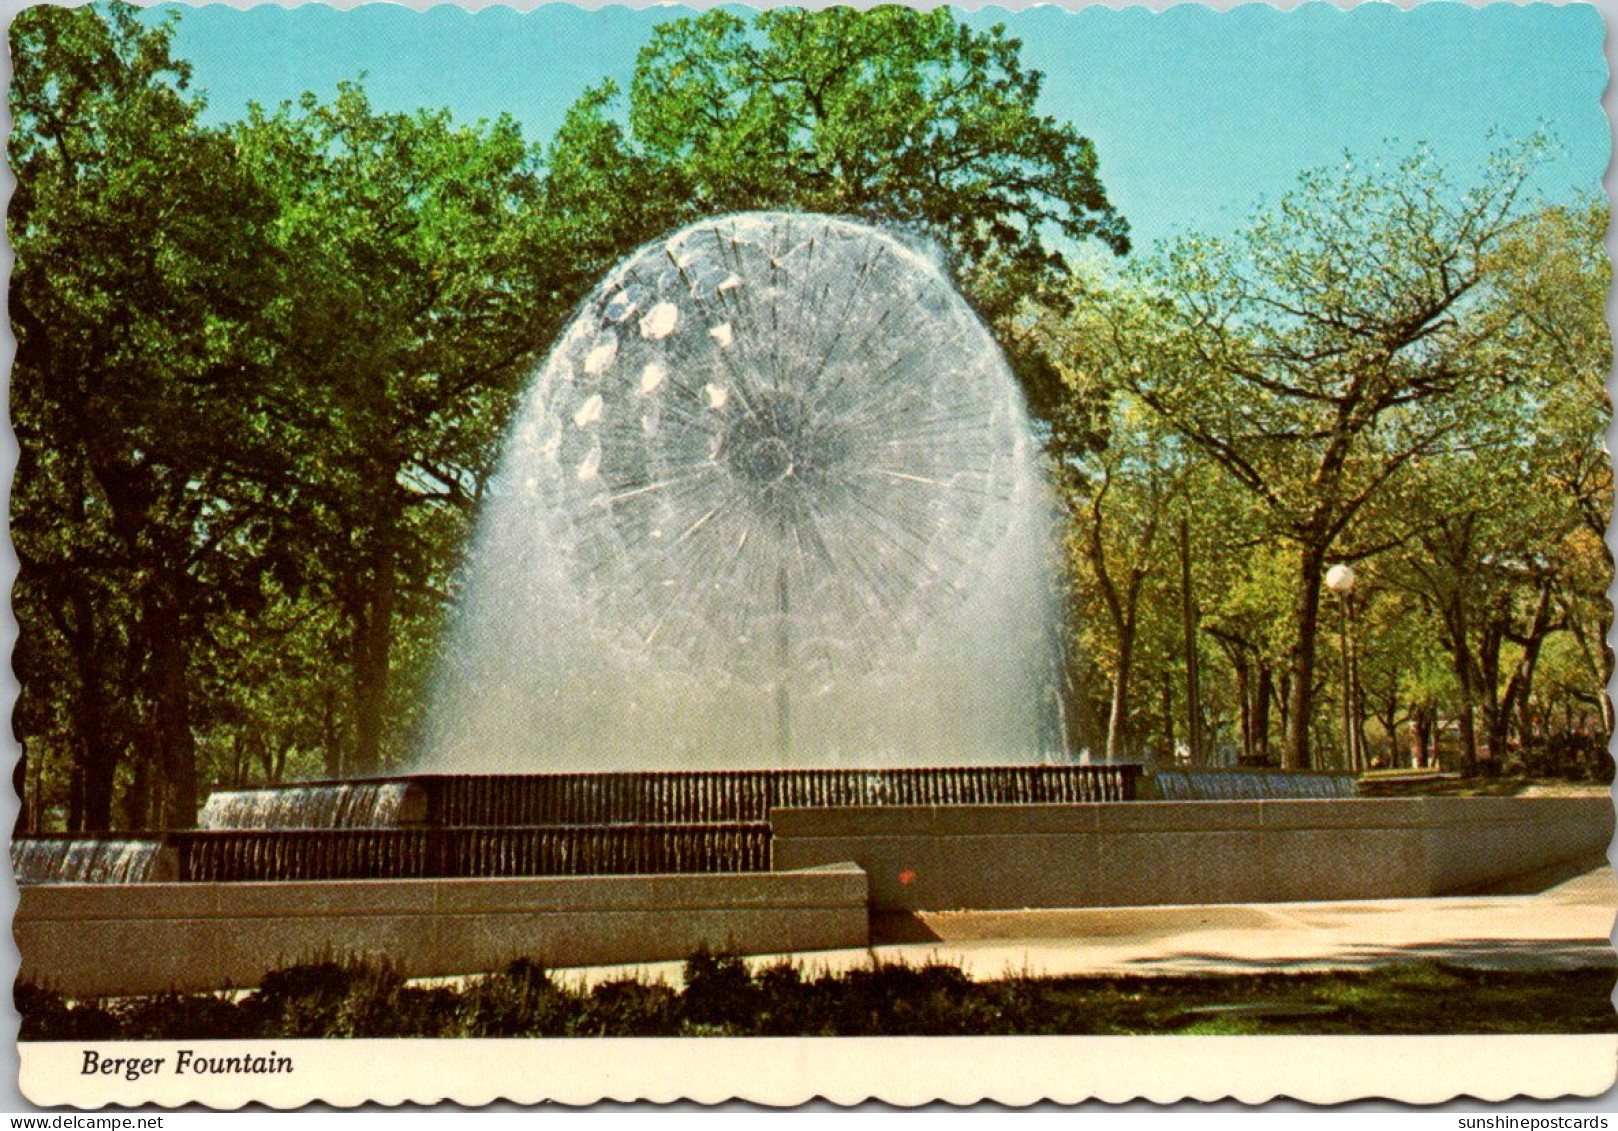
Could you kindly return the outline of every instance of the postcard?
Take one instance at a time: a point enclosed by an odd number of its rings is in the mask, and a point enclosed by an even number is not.
[[[42,1107],[744,1100],[762,1104],[1471,1100],[1597,1110],[1618,1076],[1611,679],[1607,122],[1604,13],[1586,5],[989,8],[198,6],[23,6],[10,17],[10,406],[17,824],[12,841],[21,1096]]]

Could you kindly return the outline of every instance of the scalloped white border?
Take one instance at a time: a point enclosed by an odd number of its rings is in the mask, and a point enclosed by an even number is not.
[[[1618,1036],[1346,1037],[913,1038],[793,1040],[657,1039],[139,1043],[131,1047],[142,1055],[170,1055],[175,1048],[276,1049],[295,1058],[297,1077],[195,1086],[144,1085],[133,1091],[78,1073],[84,1045],[15,1043],[18,1022],[9,992],[0,992],[0,1111],[189,1103],[230,1110],[252,1102],[286,1110],[316,1101],[343,1107],[399,1104],[480,1106],[499,1101],[585,1105],[601,1101],[712,1104],[734,1099],[775,1107],[825,1100],[838,1105],[996,1102],[1007,1105],[1200,1101],[1202,1111],[1351,1103],[1353,1110],[1401,1111],[1401,1104],[1443,1105],[1443,1110],[1572,1114],[1618,1111]],[[1039,6],[1165,9],[1195,0],[1072,0],[1059,4],[957,0],[957,8],[1018,10]],[[529,10],[556,0],[390,0],[417,11],[440,6]],[[1588,0],[1604,17],[1609,74],[1618,55],[1618,0]],[[0,429],[0,488],[8,491],[17,451],[9,427]],[[0,991],[11,984],[19,965],[15,942],[0,944]],[[17,570],[9,539],[0,539],[0,584],[8,594]],[[18,691],[8,663],[0,666],[0,705],[8,719]],[[17,636],[8,601],[0,612],[0,652],[8,658]],[[10,828],[20,812],[15,792],[0,787],[0,822]],[[7,377],[15,345],[8,320],[0,317],[0,353]],[[0,878],[0,901],[14,914],[17,892],[8,870]],[[652,7],[656,0],[622,4],[583,0],[576,8]],[[728,0],[689,0],[668,10],[717,8]],[[12,251],[0,232],[0,270],[9,279]],[[0,0],[5,25],[28,0]],[[8,203],[13,184],[8,166],[0,177],[0,204]],[[0,727],[0,748],[18,757],[9,727]],[[1241,0],[1210,0],[1202,5],[1220,11],[1242,6]],[[10,82],[10,58],[0,50],[0,87]],[[375,0],[334,0],[326,5],[344,11]],[[261,5],[250,0],[207,0],[242,10]],[[1280,0],[1267,6],[1289,11],[1312,0]],[[326,0],[271,0],[275,7],[297,7]],[[1617,289],[1608,302],[1608,323],[1618,324]],[[1615,94],[1610,84],[1602,101],[1611,123]],[[828,0],[796,0],[794,7],[825,8]],[[1399,9],[1442,0],[1391,0]],[[1608,236],[1608,255],[1618,253],[1617,225]],[[854,8],[872,8],[884,0],[846,0]],[[1609,164],[1605,190],[1613,198],[1615,165]],[[1618,450],[1617,422],[1607,435],[1609,450]],[[1330,0],[1341,9],[1376,0]],[[0,107],[0,129],[10,130],[10,111]],[[914,7],[938,7],[938,0],[908,0]],[[1609,525],[1608,545],[1618,547],[1618,528]],[[1486,0],[1457,0],[1481,8]]]
[[[1518,1097],[1594,1096],[1610,1089],[1618,1072],[1618,1034],[1590,1036],[1408,1037],[1288,1037],[766,1038],[363,1040],[236,1042],[29,1043],[21,1046],[22,1092],[36,1104],[83,1106],[198,1103],[232,1110],[252,1101],[283,1109],[320,1101],[344,1107],[373,1102],[482,1106],[498,1100],[584,1105],[601,1100],[715,1104],[734,1099],[770,1106],[800,1105],[819,1097],[841,1106],[874,1100],[895,1105],[996,1103],[1022,1107],[1039,1102],[1225,1100],[1257,1105],[1282,1097],[1320,1105],[1366,1096],[1392,1096],[1409,1103],[1435,1104],[1466,1095],[1497,1102]],[[273,1076],[174,1076],[176,1052],[184,1047],[202,1056],[276,1053],[293,1061],[292,1073]],[[106,1056],[165,1057],[163,1071],[133,1083],[118,1077],[80,1075],[86,1046]]]

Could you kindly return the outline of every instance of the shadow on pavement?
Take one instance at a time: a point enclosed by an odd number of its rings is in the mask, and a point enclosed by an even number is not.
[[[1564,939],[1464,939],[1386,947],[1359,945],[1330,954],[1290,958],[1269,956],[1248,960],[1226,953],[1175,952],[1132,960],[1128,966],[1141,969],[1171,968],[1178,973],[1196,973],[1199,969],[1229,971],[1236,969],[1271,972],[1297,969],[1344,968],[1368,968],[1399,963],[1436,962],[1487,970],[1563,970],[1618,967],[1618,956],[1610,944],[1590,939],[1572,938]]]

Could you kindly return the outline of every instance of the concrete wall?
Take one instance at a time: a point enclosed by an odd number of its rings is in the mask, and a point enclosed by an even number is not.
[[[20,976],[77,996],[255,985],[263,973],[280,965],[330,956],[386,956],[410,977],[495,971],[517,956],[530,956],[554,967],[682,959],[701,946],[752,954],[867,946],[867,884],[859,869],[846,866],[811,871],[722,875],[563,877],[510,879],[38,886],[22,888],[13,927],[21,955]]]
[[[874,910],[1124,906],[1392,898],[1460,893],[1567,861],[1600,855],[1613,836],[1613,808],[1606,797],[1570,798],[1457,798],[1187,802],[1065,806],[776,810],[772,816],[774,867],[790,870],[833,861],[855,861],[868,872]]]

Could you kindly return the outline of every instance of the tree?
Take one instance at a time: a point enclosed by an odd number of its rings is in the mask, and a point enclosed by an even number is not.
[[[1130,721],[1137,641],[1140,633],[1143,591],[1149,577],[1160,569],[1161,540],[1167,541],[1177,489],[1174,447],[1145,429],[1135,431],[1127,418],[1120,421],[1119,439],[1091,456],[1086,476],[1068,488],[1068,506],[1073,518],[1072,550],[1079,563],[1079,577],[1096,595],[1109,632],[1104,652],[1111,685],[1107,716],[1106,761],[1122,761],[1135,753]]]
[[[1123,373],[1151,343],[1156,328],[1150,306],[1125,290],[1074,305],[1065,317],[1047,309],[1035,324],[1042,351],[1053,358],[1067,394],[1053,415],[1050,442],[1055,481],[1068,514],[1074,612],[1080,617],[1079,645],[1098,660],[1108,679],[1105,756],[1108,763],[1136,757],[1142,728],[1136,721],[1136,677],[1143,629],[1154,609],[1170,596],[1169,569],[1162,559],[1184,505],[1188,474],[1186,451],[1175,435],[1164,431],[1143,404],[1128,391]]]
[[[188,68],[171,57],[172,21],[149,29],[126,4],[100,8],[32,8],[13,22],[12,159],[19,181],[9,220],[17,264],[12,283],[12,315],[18,343],[10,403],[21,452],[12,501],[12,532],[21,565],[17,594],[27,704],[60,678],[68,704],[61,734],[74,747],[69,822],[76,828],[109,828],[114,778],[120,758],[134,755],[141,781],[155,756],[163,789],[155,810],[172,824],[192,823],[197,792],[190,672],[193,648],[212,607],[251,591],[275,562],[254,522],[264,502],[259,473],[279,460],[276,439],[253,417],[251,388],[261,373],[257,315],[265,300],[268,204],[244,175],[228,137],[198,125],[201,101],[187,96]],[[19,713],[20,730],[44,719],[32,705]]]
[[[276,243],[287,272],[274,312],[283,409],[298,421],[300,438],[295,471],[305,521],[299,534],[318,570],[319,597],[336,613],[329,647],[346,661],[347,671],[345,758],[327,758],[334,768],[364,773],[382,766],[406,736],[386,736],[389,719],[409,715],[393,699],[401,622],[432,633],[447,601],[450,575],[484,484],[493,470],[499,438],[521,379],[574,298],[561,229],[538,208],[540,185],[535,159],[511,118],[472,127],[456,126],[446,112],[379,113],[356,84],[343,84],[329,105],[310,94],[271,113],[256,107],[232,133],[246,166],[277,205]]]
[[[1054,371],[1039,354],[1019,353],[1009,327],[1030,295],[1061,301],[1067,264],[1052,240],[1097,240],[1119,254],[1128,250],[1127,225],[1106,198],[1093,145],[1072,126],[1037,112],[1043,77],[1019,63],[1020,44],[998,26],[982,34],[962,26],[946,8],[926,12],[888,5],[865,13],[849,9],[763,11],[749,22],[720,9],[661,24],[640,54],[628,96],[627,131],[612,117],[619,91],[607,83],[577,102],[547,157],[550,200],[583,205],[615,241],[613,257],[677,224],[715,213],[775,208],[844,214],[914,229],[949,249],[957,279],[1010,346],[1036,412],[1048,413],[1060,392]]]
[[[1502,240],[1490,262],[1493,306],[1504,327],[1502,350],[1506,361],[1535,391],[1535,402],[1518,441],[1530,445],[1529,456],[1551,488],[1571,501],[1577,520],[1598,539],[1604,538],[1612,511],[1612,465],[1601,439],[1612,417],[1606,384],[1612,358],[1611,336],[1604,311],[1612,274],[1604,243],[1610,212],[1605,199],[1594,198],[1540,209]]]
[[[1158,351],[1131,374],[1131,389],[1258,500],[1267,512],[1273,533],[1296,547],[1291,604],[1296,636],[1290,660],[1285,764],[1294,770],[1310,767],[1322,577],[1329,560],[1365,558],[1407,537],[1394,502],[1412,463],[1458,446],[1491,442],[1482,435],[1509,423],[1501,401],[1511,393],[1510,376],[1483,347],[1503,329],[1483,312],[1478,298],[1502,242],[1523,223],[1517,198],[1529,170],[1532,147],[1496,157],[1477,187],[1459,191],[1423,153],[1388,171],[1363,171],[1349,161],[1339,173],[1314,172],[1237,241],[1183,240],[1148,271],[1172,327]],[[1377,507],[1394,525],[1379,529],[1369,521]],[[1351,545],[1342,541],[1352,525],[1357,536]]]
[[[1538,657],[1549,634],[1573,627],[1576,589],[1605,593],[1611,570],[1588,571],[1583,542],[1601,535],[1612,504],[1611,470],[1600,440],[1609,415],[1604,381],[1612,353],[1603,313],[1609,273],[1604,251],[1605,205],[1588,204],[1575,208],[1550,207],[1536,212],[1502,241],[1482,289],[1485,315],[1496,326],[1484,347],[1493,365],[1509,373],[1516,402],[1500,404],[1492,443],[1430,461],[1414,473],[1421,484],[1415,505],[1428,517],[1418,542],[1404,558],[1404,568],[1440,619],[1459,685],[1463,767],[1474,767],[1480,747],[1472,715],[1481,710],[1484,736],[1494,760],[1502,760],[1510,732],[1528,710]],[[1529,727],[1517,724],[1519,741],[1527,740]]]

